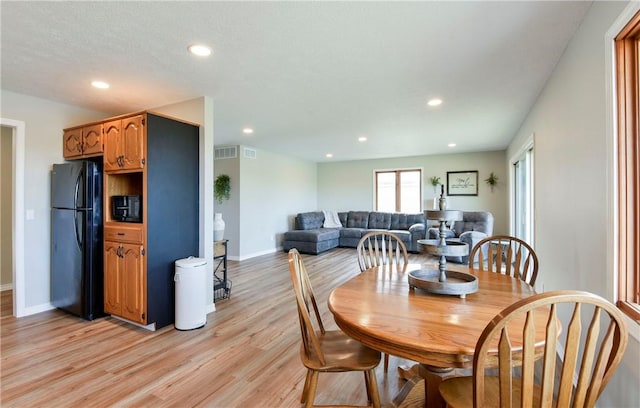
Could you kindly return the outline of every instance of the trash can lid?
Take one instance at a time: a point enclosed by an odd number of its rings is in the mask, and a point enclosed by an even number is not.
[[[176,267],[187,268],[192,268],[204,265],[207,263],[205,258],[198,258],[191,256],[190,257],[177,260],[175,262]]]

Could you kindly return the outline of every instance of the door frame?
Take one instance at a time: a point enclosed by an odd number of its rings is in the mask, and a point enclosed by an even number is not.
[[[24,264],[24,216],[25,212],[24,207],[24,184],[25,150],[25,122],[11,119],[0,118],[0,125],[13,128],[12,143],[12,153],[13,163],[12,186],[13,195],[12,206],[13,213],[12,228],[13,241],[12,245],[13,265],[12,277],[13,275],[13,315],[16,317],[21,317],[25,315],[25,287]]]

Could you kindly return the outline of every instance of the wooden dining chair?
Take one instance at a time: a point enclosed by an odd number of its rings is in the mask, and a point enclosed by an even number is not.
[[[375,408],[379,408],[380,404],[375,369],[380,361],[380,352],[367,347],[338,330],[333,331],[325,330],[317,305],[310,281],[302,259],[296,248],[289,250],[289,267],[296,299],[302,338],[300,354],[303,365],[307,368],[307,373],[301,399],[306,408],[313,407],[319,373],[324,372],[341,372],[360,371],[364,372],[365,384],[369,403]],[[311,310],[315,318],[315,326],[311,317]]]
[[[357,246],[358,262],[361,271],[374,267],[385,265],[391,265],[395,264],[400,270],[404,270],[408,262],[408,256],[405,244],[402,241],[396,234],[388,231],[372,231],[363,235]]]
[[[472,377],[451,378],[440,383],[439,390],[448,407],[593,407],[621,360],[628,341],[628,332],[622,313],[612,304],[599,296],[587,292],[566,290],[543,293],[523,299],[504,309],[486,326],[477,343],[474,354]],[[563,348],[556,344],[562,330],[557,315],[563,315],[563,307],[568,307],[571,318],[564,335],[564,353],[561,363],[555,354]],[[547,320],[544,339],[536,338],[533,313],[543,313]],[[542,376],[534,376],[535,360],[541,358]],[[488,376],[484,370],[498,365],[497,375]],[[519,374],[513,377],[514,367]]]
[[[475,269],[501,273],[521,279],[530,285],[534,286],[537,278],[538,270],[538,259],[532,247],[524,241],[515,237],[503,235],[494,235],[481,240],[472,248],[469,258],[469,267]]]
[[[396,234],[386,231],[371,231],[363,236],[360,240],[357,246],[358,262],[361,272],[372,267],[376,267],[382,265],[391,265],[395,264],[399,271],[404,271],[408,264],[408,255],[406,246]],[[389,359],[389,355],[384,353],[384,372],[388,372]]]

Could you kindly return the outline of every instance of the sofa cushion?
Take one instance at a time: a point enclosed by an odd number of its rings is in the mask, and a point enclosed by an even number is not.
[[[355,238],[359,239],[365,233],[369,231],[363,228],[342,228],[340,231],[340,236],[346,238]]]
[[[470,231],[477,231],[482,232],[488,235],[491,235],[493,230],[494,217],[490,212],[482,211],[463,211],[463,221],[455,221],[453,227],[456,237],[459,237],[463,232]]]
[[[360,228],[367,229],[368,227],[369,215],[369,211],[350,211],[348,214],[346,227],[351,228]],[[345,226],[345,224],[342,225]]]
[[[408,242],[409,244],[411,240],[411,233],[407,230],[390,230],[388,231],[396,235],[400,240],[404,242],[407,247],[408,250],[409,248]]]
[[[380,230],[386,230],[390,229],[391,225],[391,213],[379,212],[370,212],[369,215],[368,226],[367,228],[371,230],[379,229]]]
[[[295,230],[309,230],[318,229],[323,226],[324,218],[324,214],[321,210],[317,212],[312,212],[300,213],[296,216],[295,221]]]
[[[319,242],[334,239],[338,239],[340,235],[340,229],[328,228],[320,228],[322,229],[306,230],[297,230],[285,232],[284,238],[289,241],[308,242]]]
[[[397,213],[392,213],[391,216],[391,222],[390,229],[397,230],[409,230],[410,227],[415,224],[424,224],[425,222],[424,214],[422,213],[413,214]]]

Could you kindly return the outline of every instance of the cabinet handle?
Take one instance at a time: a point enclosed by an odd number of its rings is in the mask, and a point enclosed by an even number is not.
[[[119,236],[123,236],[126,234],[122,232],[118,232],[117,235]]]

